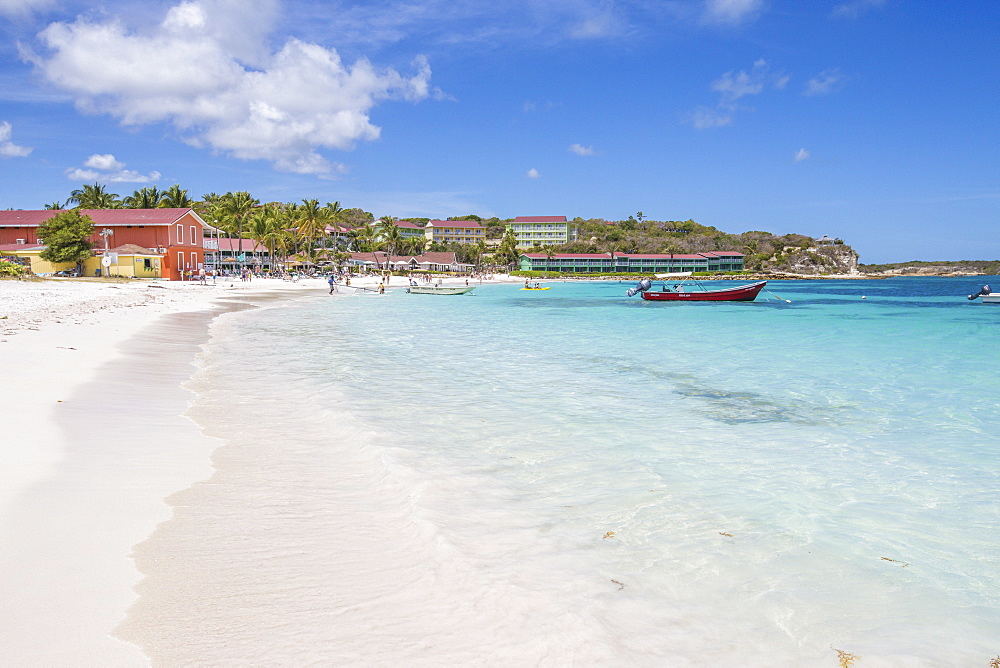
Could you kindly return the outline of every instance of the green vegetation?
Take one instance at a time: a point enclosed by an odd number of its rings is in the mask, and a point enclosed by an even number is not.
[[[964,261],[916,261],[886,264],[859,264],[859,270],[864,273],[880,273],[910,269],[915,270],[925,269],[939,273],[943,273],[951,271],[958,272],[976,273],[990,275],[1000,274],[1000,260]]]
[[[10,276],[14,276],[18,277],[23,276],[26,272],[26,268],[19,263],[5,260],[0,260],[0,276],[5,277]]]
[[[38,237],[47,246],[39,255],[44,260],[56,263],[76,263],[78,270],[83,262],[92,255],[92,246],[89,239],[94,233],[93,220],[88,216],[82,216],[76,208],[56,215],[42,223],[38,230]]]

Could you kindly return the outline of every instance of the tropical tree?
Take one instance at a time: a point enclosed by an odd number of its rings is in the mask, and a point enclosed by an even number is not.
[[[65,207],[60,201],[56,201],[56,202],[45,204],[44,207],[45,210],[61,210]]]
[[[220,224],[224,230],[231,234],[235,233],[239,241],[238,247],[242,251],[242,244],[244,227],[257,206],[259,202],[246,191],[239,191],[235,193],[229,191],[221,198],[213,213],[218,216]]]
[[[318,241],[326,235],[326,230],[329,220],[329,210],[325,207],[320,207],[317,199],[302,199],[303,204],[296,211],[297,231],[304,242],[304,251],[307,261],[314,262],[317,258],[316,246]]]
[[[90,238],[94,232],[93,220],[88,216],[80,215],[78,208],[57,214],[40,224],[38,231],[38,238],[46,246],[40,254],[41,258],[49,262],[58,263],[74,262],[79,273],[82,263],[92,255],[92,245]]]
[[[379,233],[382,244],[388,256],[399,255],[401,245],[406,242],[399,227],[397,226],[394,218],[390,216],[383,216],[379,222]],[[387,269],[389,260],[387,257]]]
[[[76,203],[78,207],[85,209],[112,209],[121,207],[118,194],[110,193],[106,192],[106,186],[96,183],[92,185],[84,185],[79,189],[73,190],[69,199],[69,203]]]
[[[495,252],[494,256],[498,262],[510,267],[516,261],[520,253],[517,248],[517,238],[512,228],[508,228],[502,240],[500,245]]]
[[[154,187],[145,187],[134,191],[132,195],[126,196],[123,200],[123,205],[128,208],[137,209],[144,209],[157,208],[163,199],[165,193]]]
[[[162,199],[159,205],[162,208],[192,208],[196,202],[188,196],[188,190],[180,188],[179,184],[175,184],[162,193]]]

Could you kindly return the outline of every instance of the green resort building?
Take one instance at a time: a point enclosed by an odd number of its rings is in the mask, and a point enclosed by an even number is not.
[[[538,245],[558,245],[577,240],[577,225],[567,222],[566,216],[520,216],[507,224],[507,229],[512,230],[517,240],[517,248],[528,248]]]
[[[726,251],[714,251],[694,254],[636,254],[614,253],[565,253],[548,255],[544,253],[525,253],[520,255],[519,262],[521,271],[548,271],[566,273],[630,273],[643,274],[687,272],[740,271],[744,269],[744,257],[742,253]]]

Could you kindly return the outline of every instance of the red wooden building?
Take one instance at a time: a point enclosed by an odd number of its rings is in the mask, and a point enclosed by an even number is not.
[[[105,248],[105,238],[99,233],[107,228],[112,232],[107,238],[107,247],[113,249],[128,244],[143,247],[160,256],[161,277],[171,280],[181,280],[184,271],[198,272],[205,261],[205,231],[214,229],[189,208],[160,208],[156,209],[116,209],[80,210],[81,214],[93,219],[95,231],[90,240],[97,255]],[[38,227],[45,221],[62,212],[55,210],[0,210],[0,244],[36,244],[45,243],[37,237]]]

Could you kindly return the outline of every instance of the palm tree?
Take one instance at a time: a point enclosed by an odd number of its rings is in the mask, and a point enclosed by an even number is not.
[[[63,210],[63,204],[58,201],[52,203],[44,205],[44,210]]]
[[[328,222],[329,210],[320,206],[317,199],[303,199],[303,204],[298,207],[296,219],[298,223],[297,231],[305,243],[304,251],[308,261],[313,262],[316,258],[316,242],[326,235],[326,229]]]
[[[191,208],[195,202],[187,195],[188,191],[180,188],[179,184],[175,184],[162,193],[162,199],[159,206],[163,208]]]
[[[400,246],[405,242],[400,229],[396,224],[395,219],[390,216],[383,216],[379,222],[380,236],[388,256],[390,257],[399,253]],[[390,260],[387,256],[387,269]]]
[[[221,199],[215,212],[219,215],[224,228],[231,233],[235,232],[239,241],[240,250],[242,249],[243,229],[247,221],[259,203],[247,191],[240,191],[235,193],[228,192]]]
[[[164,196],[164,192],[159,190],[154,186],[135,190],[132,195],[126,196],[123,200],[123,204],[126,208],[143,209],[157,208],[160,204]]]
[[[105,190],[106,186],[96,183],[92,185],[84,185],[79,189],[73,190],[68,203],[75,202],[79,208],[86,209],[113,209],[122,207],[118,194],[109,193]]]
[[[668,271],[673,271],[673,263],[674,255],[679,252],[679,248],[676,244],[672,243],[666,246],[665,251],[669,254],[670,258],[670,266]]]

